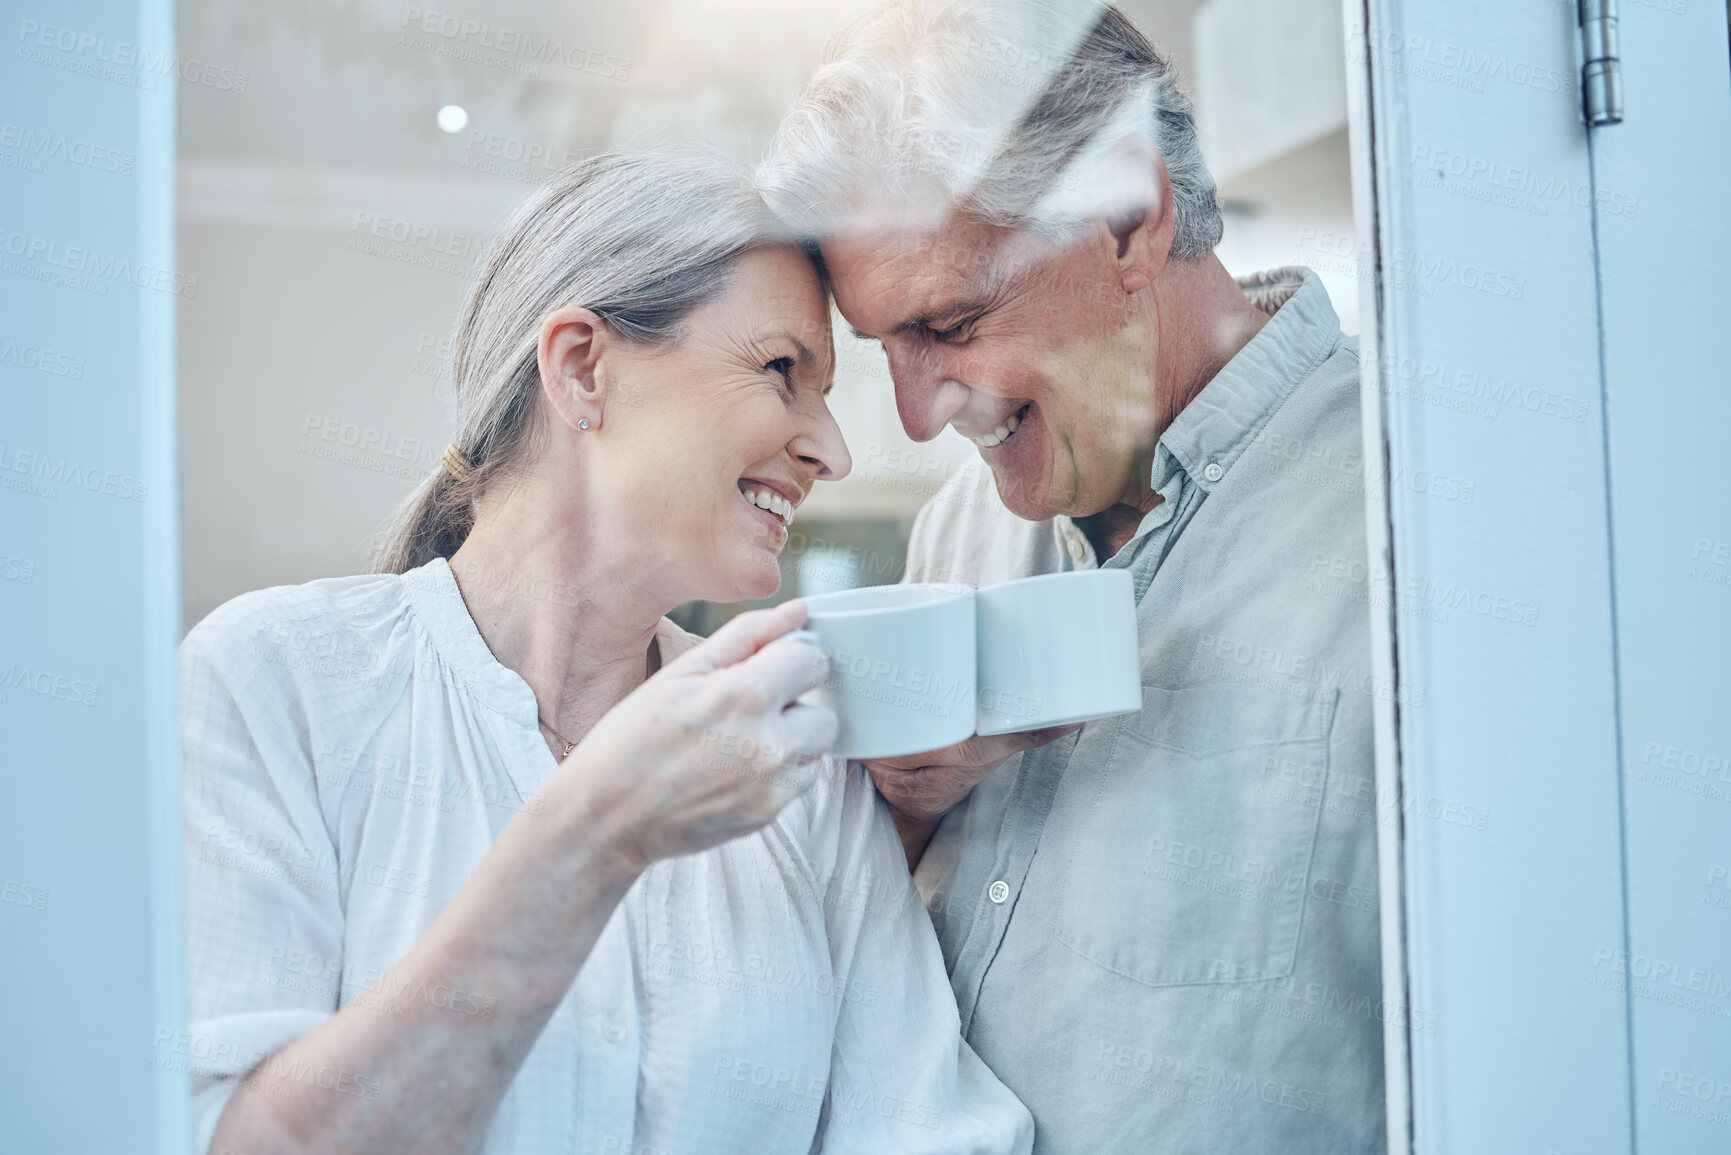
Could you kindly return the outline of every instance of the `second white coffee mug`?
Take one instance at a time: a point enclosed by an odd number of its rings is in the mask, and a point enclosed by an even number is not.
[[[982,735],[1003,734],[1083,721],[1139,710],[1142,703],[1137,623],[1132,577],[1126,569],[1109,569],[1048,574],[981,588],[976,592],[978,671],[977,732]]]

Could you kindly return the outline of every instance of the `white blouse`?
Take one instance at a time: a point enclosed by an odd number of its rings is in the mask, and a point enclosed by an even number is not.
[[[472,873],[504,826],[558,765],[538,732],[536,702],[526,682],[495,660],[470,618],[447,563],[441,558],[407,574],[323,580],[248,594],[219,607],[181,645],[190,1024],[176,1046],[192,1072],[200,1153],[243,1075],[249,1092],[282,1094],[295,1080],[377,1099],[380,1072],[298,1068],[270,1055],[367,992],[413,946]],[[934,933],[910,879],[889,814],[858,765],[831,764],[814,788],[758,834],[653,866],[632,886],[505,1096],[482,1149],[489,1154],[567,1152],[625,1155],[1028,1152],[1032,1118],[960,1037],[957,1011]],[[487,993],[424,987],[396,992],[465,1016],[495,1013]],[[664,619],[656,635],[665,661],[698,641]]]

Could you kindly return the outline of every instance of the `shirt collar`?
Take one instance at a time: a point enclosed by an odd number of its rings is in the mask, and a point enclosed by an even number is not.
[[[1179,414],[1158,441],[1151,471],[1151,488],[1164,498],[1140,523],[1131,544],[1174,518],[1186,478],[1205,495],[1223,478],[1291,391],[1335,350],[1342,338],[1338,318],[1318,277],[1306,267],[1288,266],[1237,278],[1238,285],[1255,306],[1272,317]],[[1061,514],[1053,520],[1060,547],[1068,551],[1076,566],[1089,569],[1101,563],[1072,519]],[[1116,555],[1126,563],[1133,552],[1129,543]]]
[[[1273,316],[1178,415],[1159,440],[1168,452],[1156,455],[1150,483],[1161,492],[1174,468],[1180,468],[1206,493],[1223,478],[1294,388],[1334,352],[1342,339],[1338,319],[1316,274],[1303,267],[1286,267],[1238,279],[1248,298]]]

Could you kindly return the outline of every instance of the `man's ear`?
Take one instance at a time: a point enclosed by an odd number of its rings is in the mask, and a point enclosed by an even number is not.
[[[1104,223],[1116,245],[1116,259],[1125,294],[1132,295],[1151,285],[1167,265],[1175,233],[1175,222],[1168,171],[1159,152],[1145,137],[1133,136],[1123,141],[1114,152],[1117,179],[1112,190],[1115,203],[1104,216]]]
[[[598,371],[600,361],[614,337],[601,316],[585,308],[574,306],[555,311],[544,319],[538,338],[537,361],[543,393],[559,417],[574,430],[596,430],[601,426],[605,400]]]

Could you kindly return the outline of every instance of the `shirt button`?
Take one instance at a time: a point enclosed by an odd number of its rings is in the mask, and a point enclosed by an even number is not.
[[[1210,462],[1203,468],[1203,475],[1208,482],[1217,482],[1224,476],[1224,469],[1216,462]]]
[[[608,1021],[603,1030],[603,1037],[609,1043],[618,1043],[624,1040],[627,1033],[625,1025],[619,1019],[615,1018]]]
[[[1073,533],[1067,537],[1067,549],[1073,560],[1079,562],[1084,558],[1085,550],[1084,543],[1079,535]]]
[[[1008,884],[1002,880],[998,880],[991,883],[988,889],[988,896],[994,904],[1003,904],[1008,898],[1010,891]]]

